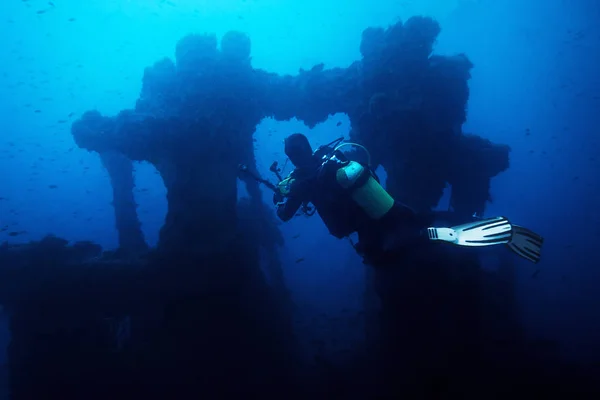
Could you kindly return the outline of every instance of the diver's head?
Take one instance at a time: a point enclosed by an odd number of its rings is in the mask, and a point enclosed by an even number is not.
[[[297,167],[306,167],[311,165],[313,160],[313,151],[307,137],[300,133],[295,133],[285,138],[285,153],[292,163]]]

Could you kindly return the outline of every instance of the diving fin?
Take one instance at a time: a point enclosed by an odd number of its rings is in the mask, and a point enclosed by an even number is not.
[[[432,227],[427,229],[427,235],[430,241],[442,241],[454,244],[459,246],[474,247],[490,246],[502,244],[509,244],[512,236],[512,227],[509,221],[503,217],[495,217],[481,220],[449,228],[436,228]]]
[[[541,248],[545,239],[537,234],[527,229],[517,225],[512,225],[513,231],[511,240],[507,243],[507,247],[516,254],[536,264],[540,261],[541,255]]]

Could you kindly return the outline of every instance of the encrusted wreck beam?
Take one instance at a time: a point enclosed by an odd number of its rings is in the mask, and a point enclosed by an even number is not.
[[[145,71],[142,92],[134,110],[126,110],[113,117],[105,117],[94,111],[87,112],[72,127],[73,136],[80,147],[100,153],[118,152],[132,160],[150,161],[160,173],[167,189],[168,211],[165,224],[161,232],[160,245],[164,248],[193,248],[199,251],[224,247],[235,233],[235,214],[237,165],[244,162],[254,168],[254,159],[252,135],[256,126],[264,116],[286,119],[296,115],[313,125],[338,111],[344,111],[341,99],[349,100],[342,84],[337,92],[323,88],[330,82],[352,81],[345,70],[322,71],[322,67],[301,73],[296,77],[282,77],[252,68],[250,64],[250,41],[245,35],[231,31],[223,37],[219,51],[216,37],[208,35],[188,35],[177,44],[175,63],[165,58]],[[257,212],[260,206],[260,192],[256,182],[246,181]]]
[[[418,210],[427,210],[437,205],[448,182],[453,186],[453,206],[457,212],[469,214],[482,212],[488,199],[490,179],[508,167],[508,146],[494,144],[474,136],[462,135],[462,125],[466,119],[466,110],[469,93],[468,82],[473,65],[465,55],[447,56],[431,55],[434,43],[440,31],[439,25],[432,18],[414,17],[403,23],[398,23],[386,29],[372,28],[364,30],[361,45],[362,60],[361,79],[362,101],[350,116],[353,124],[352,138],[366,145],[371,151],[375,165],[384,165],[388,176],[388,190],[399,200]]]
[[[119,250],[123,253],[131,255],[138,254],[147,250],[148,246],[144,239],[139,219],[137,213],[137,205],[134,198],[133,189],[135,186],[132,161],[126,157],[119,153],[111,152],[105,152],[100,154],[100,158],[110,177],[113,190],[113,204],[115,215],[116,226],[119,238]]]
[[[474,213],[482,215],[485,210],[486,203],[492,200],[490,192],[491,178],[508,169],[510,146],[497,144],[478,136],[465,134],[460,137],[460,141],[453,156],[452,167],[448,176],[448,181],[452,186],[451,206],[455,212],[468,217]]]
[[[132,111],[126,111],[113,118],[105,117],[96,112],[88,112],[72,125],[72,134],[80,147],[101,152],[116,151],[133,160],[146,160],[152,162],[160,173],[167,189],[168,209],[165,225],[161,233],[161,244],[181,249],[193,248],[199,251],[210,249],[216,250],[221,248],[228,238],[232,238],[235,233],[235,220],[237,161],[236,148],[228,143],[226,134],[217,134],[212,137],[198,138],[198,132],[205,132],[208,127],[196,122],[187,123],[176,119],[167,120],[138,114]]]

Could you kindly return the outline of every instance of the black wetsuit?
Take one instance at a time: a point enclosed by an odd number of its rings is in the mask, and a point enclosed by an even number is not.
[[[297,168],[289,175],[293,180],[290,186],[290,191],[285,199],[274,197],[274,202],[278,203],[277,214],[281,220],[286,221],[292,218],[304,203],[312,203],[331,234],[339,239],[356,232],[360,241],[355,245],[357,252],[363,256],[365,263],[376,265],[390,264],[390,260],[396,260],[408,251],[428,242],[424,235],[424,230],[432,218],[420,216],[404,205],[397,203],[379,220],[374,220],[353,200],[349,191],[338,184],[336,178],[337,170],[349,163],[342,158],[333,157],[325,161],[315,159],[315,165],[309,168]]]

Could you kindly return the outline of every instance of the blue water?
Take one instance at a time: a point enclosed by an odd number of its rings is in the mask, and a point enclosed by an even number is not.
[[[231,29],[246,32],[252,40],[252,66],[281,74],[292,74],[322,62],[328,67],[345,67],[360,58],[359,47],[362,30],[369,26],[386,26],[414,15],[429,15],[439,20],[442,30],[434,54],[466,53],[473,62],[468,118],[464,130],[512,147],[509,169],[492,180],[492,201],[486,215],[505,215],[546,237],[544,260],[537,266],[519,261],[518,297],[523,320],[530,335],[560,340],[565,356],[584,361],[600,360],[600,294],[600,259],[598,255],[600,183],[598,162],[600,113],[600,5],[594,1],[537,0],[409,1],[250,0],[240,1],[149,0],[27,1],[5,0],[0,3],[0,219],[0,242],[25,243],[51,233],[72,241],[91,240],[110,250],[117,246],[110,181],[97,155],[77,148],[70,133],[70,122],[87,110],[97,109],[107,116],[134,105],[140,90],[144,68],[165,56],[173,57],[176,42],[187,33],[213,32],[219,37]],[[361,307],[365,268],[346,240],[331,238],[317,217],[310,219],[298,218],[280,227],[287,243],[280,253],[285,265],[285,276],[301,314],[326,315],[325,320]],[[350,123],[346,115],[335,115],[310,131],[301,121],[263,120],[255,132],[257,164],[263,176],[269,176],[268,167],[274,159],[283,163],[282,139],[297,130],[305,132],[315,146],[349,133]],[[136,167],[136,202],[147,242],[154,247],[166,213],[165,187],[153,166],[139,162]],[[307,337],[319,337],[318,322],[303,328]],[[343,340],[350,342],[361,339],[347,334]],[[541,273],[532,278],[537,267]]]

